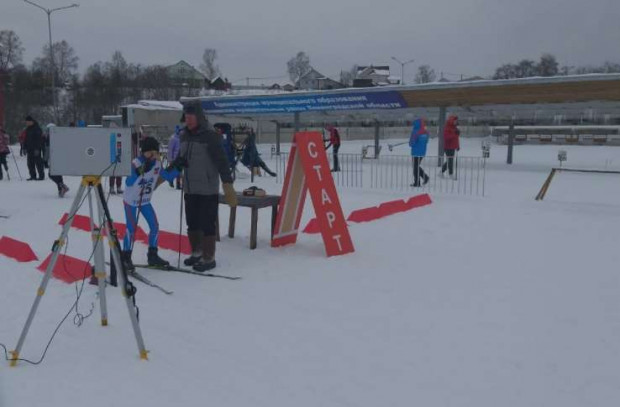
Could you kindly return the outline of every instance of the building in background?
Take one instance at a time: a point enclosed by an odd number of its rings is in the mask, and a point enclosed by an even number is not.
[[[175,64],[166,67],[167,74],[173,83],[177,86],[192,88],[207,88],[210,83],[209,79],[186,61],[182,60]]]
[[[395,85],[400,84],[400,79],[396,77],[391,76],[389,65],[371,65],[369,66],[360,66],[357,68],[356,77],[354,81],[354,87],[361,87],[380,86]]]
[[[302,76],[297,84],[297,89],[308,90],[328,90],[345,88],[345,86],[339,82],[331,79],[327,77],[313,68],[309,72]]]

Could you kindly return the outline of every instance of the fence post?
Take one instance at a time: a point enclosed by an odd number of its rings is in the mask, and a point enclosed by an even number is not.
[[[281,145],[280,147],[281,139],[281,131],[280,133],[281,128],[280,123],[277,121],[275,122],[276,126],[276,155],[279,156],[281,151]]]
[[[443,162],[444,150],[444,130],[446,119],[447,111],[446,107],[440,107],[439,111],[438,128],[438,160],[437,165],[438,167],[442,166]]]
[[[513,162],[513,156],[514,136],[515,131],[514,128],[514,123],[515,122],[511,123],[509,128],[508,143],[507,160],[507,164],[512,164]]]
[[[380,127],[380,122],[377,120],[375,120],[375,125],[374,144],[375,146],[374,151],[375,149],[374,158],[378,160],[379,154],[379,147]]]
[[[299,112],[295,112],[294,115],[294,129],[296,133],[300,131],[300,114]]]

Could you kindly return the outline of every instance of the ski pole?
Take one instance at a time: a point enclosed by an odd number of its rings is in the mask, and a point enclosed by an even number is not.
[[[183,209],[184,199],[184,190],[185,184],[183,181],[182,185],[181,190],[180,210],[179,225],[178,250],[178,255],[177,268],[180,268],[181,263],[181,250],[182,228]]]
[[[23,181],[20,170],[18,165],[14,154],[11,148],[9,146],[9,149],[14,160],[15,164],[20,180],[21,181]],[[8,174],[8,171],[7,172]]]

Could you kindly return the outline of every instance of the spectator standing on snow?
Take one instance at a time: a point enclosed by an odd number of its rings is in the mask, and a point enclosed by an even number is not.
[[[42,156],[42,149],[44,144],[42,131],[37,121],[32,118],[29,114],[25,119],[26,127],[26,131],[25,146],[27,154],[27,164],[30,176],[26,181],[40,180],[44,180],[44,166]]]
[[[169,164],[173,162],[179,156],[180,146],[180,133],[181,129],[179,125],[175,126],[175,131],[172,135],[169,140],[167,152],[167,160]],[[181,178],[180,173],[176,178],[176,189],[181,189]],[[170,187],[174,187],[173,180],[170,180],[169,183]]]
[[[64,180],[62,176],[56,175],[51,175],[48,169],[48,174],[50,179],[56,184],[58,192],[58,196],[62,198],[69,190],[68,185],[64,184]],[[45,139],[45,143],[47,146],[47,154],[46,160],[50,159],[49,158],[49,149],[51,133],[51,128],[55,126],[54,124],[49,124],[46,128]]]
[[[26,130],[25,128],[21,130],[18,137],[18,140],[20,144],[20,151],[19,153],[20,157],[25,156],[26,156],[25,142],[26,140]]]
[[[234,174],[235,169],[236,153],[235,151],[236,149],[233,142],[232,135],[232,131],[231,126],[227,123],[216,123],[214,126],[215,130],[222,138],[223,147],[231,168],[231,170]]]
[[[254,173],[255,168],[261,168],[272,177],[275,177],[277,174],[270,169],[262,159],[259,154],[256,142],[256,135],[253,129],[251,129],[244,143],[244,147],[243,152],[240,162]]]
[[[186,160],[187,166],[184,171],[185,210],[188,236],[192,250],[191,256],[183,261],[185,265],[192,266],[195,271],[203,272],[216,267],[215,255],[216,247],[216,228],[218,216],[220,178],[223,185],[226,201],[232,208],[237,206],[237,196],[232,184],[233,180],[228,161],[223,150],[221,137],[210,126],[199,103],[192,103],[184,106],[184,113],[186,125],[181,134],[180,158]]]
[[[455,152],[460,150],[460,144],[459,140],[460,136],[460,131],[458,128],[458,118],[455,114],[448,118],[444,128],[444,150],[447,160],[442,167],[442,175],[448,170],[450,176],[455,176]]]
[[[110,194],[123,194],[122,185],[122,177],[114,176],[116,177],[109,177],[109,190]],[[82,120],[78,121],[78,127],[86,127],[86,123]],[[133,147],[132,149],[132,154],[133,152]],[[116,185],[116,189],[115,191],[115,187]]]
[[[7,157],[10,153],[9,145],[10,141],[9,135],[5,131],[1,124],[0,127],[0,180],[2,180],[4,176],[3,171],[3,167],[6,172],[8,177],[8,170]]]
[[[429,181],[429,177],[425,172],[421,166],[421,163],[426,154],[428,141],[429,137],[424,120],[422,119],[416,119],[414,121],[409,143],[411,151],[413,165],[414,183],[410,186],[417,187],[421,186],[420,179],[421,177],[425,186]]]
[[[340,170],[339,162],[338,157],[338,152],[341,145],[341,141],[339,133],[335,126],[330,125],[326,128],[330,134],[329,144],[326,146],[326,150],[333,146],[333,165],[332,172],[339,172]]]

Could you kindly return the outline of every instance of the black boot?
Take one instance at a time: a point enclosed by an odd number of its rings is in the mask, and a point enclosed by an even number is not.
[[[169,266],[169,262],[163,259],[158,256],[158,249],[155,247],[149,247],[147,257],[148,264],[149,266],[160,267],[165,267]]]
[[[203,272],[216,268],[215,254],[216,242],[216,236],[202,236],[202,245],[203,253],[202,257],[199,262],[194,265],[193,268],[194,271]]]
[[[196,264],[201,260],[202,254],[202,231],[188,231],[188,238],[190,242],[190,245],[192,249],[192,255],[184,260],[184,264],[187,266],[192,266]]]
[[[135,271],[135,267],[133,263],[131,258],[132,256],[132,252],[130,251],[124,251],[122,252],[121,253],[121,261],[122,261],[127,272],[131,273]]]

